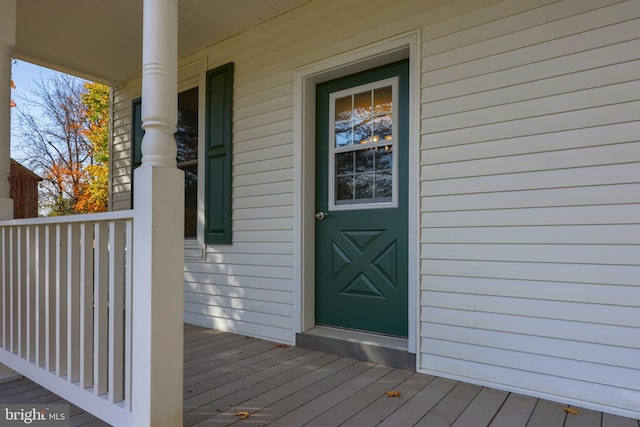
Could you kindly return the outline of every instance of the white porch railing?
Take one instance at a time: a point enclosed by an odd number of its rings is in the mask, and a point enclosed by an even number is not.
[[[0,362],[113,425],[131,425],[131,334],[133,210],[100,214],[4,221],[0,222]]]

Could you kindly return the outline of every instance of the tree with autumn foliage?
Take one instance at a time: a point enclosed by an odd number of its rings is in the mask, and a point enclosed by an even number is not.
[[[82,95],[82,101],[85,107],[86,123],[84,134],[90,143],[92,151],[91,163],[85,167],[87,178],[86,186],[76,202],[75,208],[76,212],[101,212],[107,210],[108,197],[109,149],[108,143],[109,97],[109,87],[98,83],[85,82],[83,86],[85,90]]]
[[[68,75],[59,74],[47,81],[41,80],[21,99],[17,111],[17,135],[19,139],[19,149],[25,157],[22,161],[43,178],[40,194],[40,210],[46,214],[55,215],[105,211],[107,206],[108,148],[108,88],[101,84],[84,82]]]

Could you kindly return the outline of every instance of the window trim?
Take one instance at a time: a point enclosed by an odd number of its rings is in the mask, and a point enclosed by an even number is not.
[[[329,99],[329,134],[328,147],[329,151],[328,160],[328,202],[327,206],[329,211],[341,211],[371,209],[394,208],[398,206],[398,185],[397,168],[399,152],[399,147],[397,143],[399,129],[395,128],[398,120],[398,77],[389,78],[331,93]],[[381,88],[388,86],[392,86],[392,118],[394,126],[394,137],[391,143],[393,148],[392,171],[392,201],[380,201],[347,203],[341,204],[336,203],[335,172],[335,154],[350,151],[356,151],[349,146],[341,148],[335,146],[335,100],[342,97]],[[374,147],[385,146],[384,142],[375,144],[368,144],[368,147]]]
[[[203,153],[205,148],[204,141],[205,137],[206,95],[206,59],[192,63],[180,68],[178,72],[178,83],[176,96],[181,92],[198,86],[198,167],[197,224],[197,238],[184,238],[184,255],[185,259],[193,259],[200,260],[205,258],[204,227],[204,211],[205,183],[204,179],[205,165]]]

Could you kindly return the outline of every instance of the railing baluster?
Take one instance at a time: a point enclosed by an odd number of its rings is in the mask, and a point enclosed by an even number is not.
[[[55,250],[56,246],[55,239],[55,225],[47,225],[45,228],[45,318],[45,363],[47,371],[52,371],[55,367],[55,344],[56,340],[55,325]]]
[[[9,305],[10,303],[9,312],[9,318],[10,350],[13,354],[16,350],[15,331],[16,326],[15,317],[16,312],[15,301],[15,281],[14,277],[15,271],[15,260],[14,237],[15,231],[12,227],[9,231],[9,295]]]
[[[18,275],[18,281],[17,281],[19,300],[19,349],[18,354],[23,358],[28,360],[28,356],[27,352],[28,342],[27,320],[28,312],[27,306],[28,302],[28,281],[27,272],[28,266],[27,261],[27,227],[18,227],[19,231],[18,238],[18,254],[19,258]]]
[[[93,386],[93,335],[94,331],[93,300],[94,296],[93,285],[94,264],[93,253],[93,223],[82,223],[80,229],[80,236],[81,248],[79,261],[80,265],[80,372],[80,384],[83,389]]]
[[[94,312],[94,393],[101,395],[107,393],[108,382],[107,375],[108,349],[108,282],[109,278],[108,251],[108,230],[104,223],[95,222],[95,257]]]
[[[133,235],[133,225],[131,220],[127,220],[125,224],[125,267],[126,271],[125,280],[125,373],[124,377],[125,381],[124,393],[125,403],[125,409],[131,411],[131,389],[132,385],[131,381],[132,339],[131,335],[132,315],[132,277]]]
[[[17,283],[19,290],[20,323],[19,344],[19,353],[21,357],[28,360],[27,347],[28,349],[28,317],[28,298],[29,286],[27,269],[28,271],[27,254],[27,227],[19,227],[20,231],[19,236],[19,256],[20,260],[19,271],[19,279]]]
[[[45,364],[45,347],[46,325],[45,321],[46,317],[45,280],[46,273],[45,266],[45,239],[44,235],[45,231],[45,227],[39,226],[35,226],[36,265],[35,274],[35,313],[36,319],[35,326],[36,330],[35,347],[36,345],[35,357],[36,365],[41,366]]]
[[[79,380],[79,369],[80,365],[79,360],[80,355],[79,338],[79,292],[80,272],[78,264],[80,257],[80,233],[78,224],[67,224],[67,308],[66,312],[67,316],[67,380],[71,382],[75,382]]]
[[[35,267],[34,244],[34,227],[28,225],[25,229],[25,277],[26,327],[26,360],[30,362],[34,359],[35,341],[34,343],[35,333],[34,325],[35,321],[34,298],[34,275]]]
[[[110,221],[109,224],[109,273],[109,355],[109,401],[113,403],[122,401],[123,393],[123,376],[124,372],[123,359],[124,353],[123,342],[124,336],[123,331],[124,309],[123,301],[124,295],[124,249],[123,228],[121,222],[117,221]]]
[[[66,265],[68,245],[66,232],[67,224],[58,224],[56,227],[56,291],[56,332],[57,336],[56,345],[56,367],[57,375],[61,377],[66,375],[67,371],[67,348],[66,344],[67,340],[66,322],[67,302],[66,293],[67,287],[67,265]]]
[[[16,350],[19,357],[23,357],[23,339],[24,329],[23,294],[23,289],[21,285],[23,282],[22,268],[24,263],[23,258],[22,227],[16,227],[14,246],[15,244],[15,260],[14,283],[16,295],[16,342],[17,340]]]

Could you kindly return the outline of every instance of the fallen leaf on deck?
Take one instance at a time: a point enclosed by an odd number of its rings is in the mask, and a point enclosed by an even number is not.
[[[562,407],[564,411],[570,414],[577,415],[579,414],[579,411],[576,409],[569,406]]]
[[[386,394],[389,397],[400,397],[400,392],[397,390],[389,390],[391,391],[387,391]]]
[[[251,415],[251,413],[246,411],[239,411],[234,414],[234,417],[236,417],[240,419],[246,419],[250,417]]]
[[[275,346],[281,348],[288,348],[291,346],[286,344],[280,343],[276,343]]]

